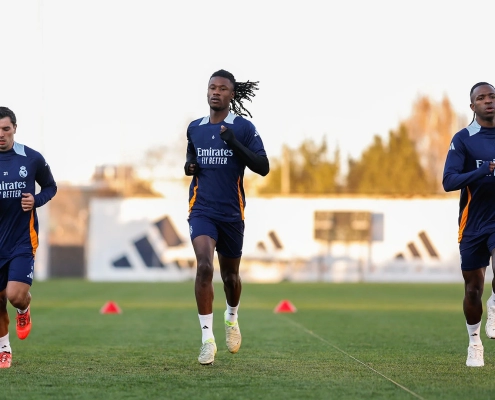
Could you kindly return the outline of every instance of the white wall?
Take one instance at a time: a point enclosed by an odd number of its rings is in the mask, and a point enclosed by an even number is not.
[[[36,252],[35,262],[34,279],[39,281],[46,280],[49,276],[48,268],[49,250],[49,242],[48,244],[49,236],[49,202],[42,207],[37,208],[38,223],[39,227],[38,234],[39,244],[38,248]]]
[[[241,273],[244,281],[275,282],[283,279],[307,281],[358,281],[461,282],[457,238],[458,199],[414,199],[406,200],[347,198],[249,198],[245,212],[246,226]],[[187,219],[187,199],[93,199],[90,206],[90,219],[87,261],[87,272],[89,280],[102,281],[173,281],[191,279],[195,276],[195,257],[189,238]],[[346,245],[342,243],[322,243],[314,239],[314,213],[316,211],[366,211],[384,215],[383,241]],[[168,246],[153,223],[165,216],[169,218],[184,243],[179,246]],[[146,267],[133,242],[146,237],[161,261],[163,267]],[[418,235],[424,230],[438,254],[438,258],[430,257]],[[111,264],[125,255],[131,267],[117,268]],[[277,250],[269,235],[272,230],[284,247]],[[408,248],[408,243],[413,243],[422,257],[414,258]],[[402,253],[405,259],[396,259],[397,253]],[[265,251],[260,249],[259,242],[264,244]],[[219,278],[217,270],[215,280]]]

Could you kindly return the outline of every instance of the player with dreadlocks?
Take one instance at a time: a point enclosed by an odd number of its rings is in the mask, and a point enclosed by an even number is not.
[[[481,321],[483,312],[482,299],[486,268],[492,258],[492,267],[495,273],[495,205],[494,201],[495,195],[495,88],[487,82],[479,82],[473,86],[470,92],[470,107],[474,114],[473,120],[469,126],[456,133],[453,137],[446,159],[443,177],[443,186],[446,191],[460,190],[460,206],[458,218],[459,228],[458,237],[462,272],[465,290],[463,307],[469,339],[468,354],[466,365],[472,367],[480,367],[484,365],[484,350],[480,336]],[[489,338],[495,339],[495,277],[492,281],[492,293],[487,302],[487,317],[485,332]]]
[[[209,116],[195,120],[189,124],[187,131],[187,147],[185,169],[185,174],[192,177],[189,193],[189,215],[188,219],[191,240],[196,255],[197,269],[195,284],[195,294],[200,325],[202,332],[202,344],[198,361],[204,365],[213,363],[217,348],[213,332],[213,297],[214,250],[217,251],[221,277],[226,298],[226,310],[224,314],[224,321],[227,348],[232,353],[237,353],[241,344],[241,335],[237,318],[242,287],[239,271],[244,235],[244,211],[246,204],[243,183],[245,167],[265,177],[269,171],[269,162],[261,139],[254,125],[243,117],[252,114],[244,107],[244,101],[251,101],[259,82],[237,82],[230,72],[221,69],[211,75],[208,86],[207,99],[210,109]]]

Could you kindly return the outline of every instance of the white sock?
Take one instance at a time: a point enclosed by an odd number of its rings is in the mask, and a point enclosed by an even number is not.
[[[0,352],[8,352],[12,353],[10,345],[9,336],[8,332],[7,335],[4,336],[0,338]]]
[[[29,309],[29,305],[28,308],[27,308],[24,310],[17,309],[17,311],[19,314],[23,314],[27,312]]]
[[[206,315],[198,315],[202,332],[202,343],[205,343],[207,340],[212,339],[214,340],[213,329],[213,313]]]
[[[479,323],[472,325],[468,325],[466,321],[466,326],[468,331],[469,337],[469,344],[472,345],[480,345],[482,344],[480,336],[480,334],[481,320]]]
[[[237,313],[240,303],[237,306],[233,307],[231,307],[226,301],[226,305],[227,309],[225,315],[226,321],[233,323],[235,323],[236,322],[238,318],[238,314]]]
[[[492,288],[492,294],[489,299],[489,301],[491,304],[491,306],[495,307],[495,294]]]

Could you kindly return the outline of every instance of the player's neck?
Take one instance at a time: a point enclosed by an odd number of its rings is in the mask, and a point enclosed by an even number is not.
[[[210,123],[215,124],[223,122],[228,115],[229,113],[229,109],[222,110],[220,111],[216,111],[212,109],[210,109]]]
[[[495,118],[489,119],[482,119],[477,116],[476,119],[476,120],[481,127],[490,128],[494,128],[495,126]]]

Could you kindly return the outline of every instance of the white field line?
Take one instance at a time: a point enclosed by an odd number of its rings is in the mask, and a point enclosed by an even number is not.
[[[382,377],[410,394],[418,399],[425,400],[425,399],[416,393],[406,387],[402,385],[378,371],[341,349],[313,332],[309,330],[302,325],[296,322],[289,318],[286,318],[289,322],[298,327],[310,335],[318,339],[323,342],[350,358]]]

